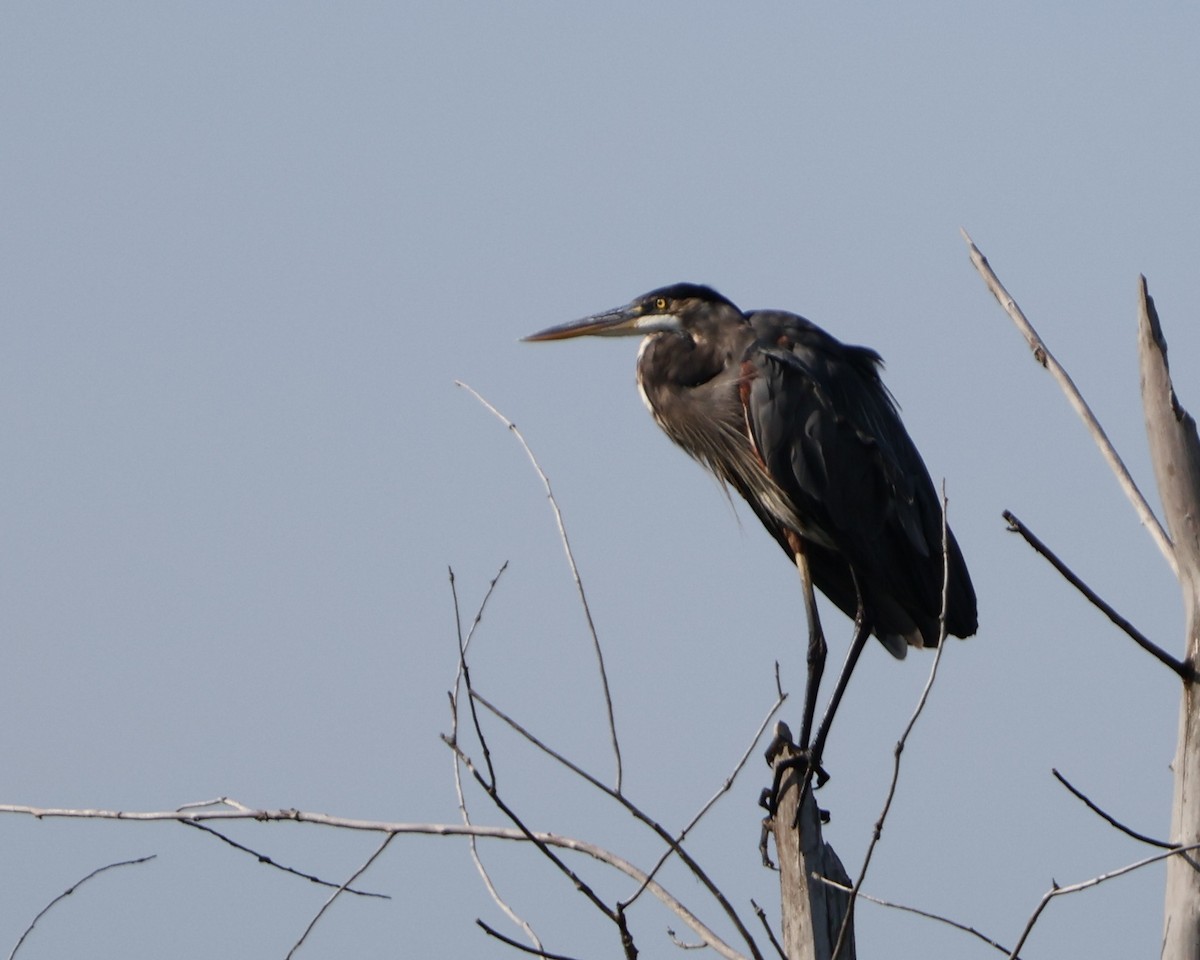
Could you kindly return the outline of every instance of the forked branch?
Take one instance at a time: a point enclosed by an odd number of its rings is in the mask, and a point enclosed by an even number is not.
[[[1130,474],[1099,422],[1066,371],[1049,350],[1045,343],[1000,281],[983,255],[964,229],[962,235],[969,248],[970,258],[989,289],[1008,314],[1029,345],[1037,362],[1047,369],[1061,387],[1069,403],[1083,421],[1144,525],[1149,532],[1174,573],[1178,576],[1178,567],[1172,542]]]

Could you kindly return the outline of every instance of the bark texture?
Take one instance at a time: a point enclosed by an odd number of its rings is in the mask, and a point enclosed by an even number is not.
[[[778,806],[772,826],[780,874],[783,946],[789,960],[833,960],[840,929],[850,903],[849,894],[813,879],[815,874],[849,887],[850,879],[835,852],[823,839],[819,811],[811,789],[805,791],[800,816],[796,816],[800,783],[803,776],[803,767],[790,766],[783,775]],[[777,767],[797,757],[792,745],[777,743],[772,763]],[[836,960],[856,960],[852,922]]]

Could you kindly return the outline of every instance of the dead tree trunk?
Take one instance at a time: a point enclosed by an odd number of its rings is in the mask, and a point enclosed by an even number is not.
[[[1200,661],[1200,444],[1194,419],[1181,407],[1172,387],[1167,360],[1167,349],[1154,305],[1143,276],[1140,283],[1139,347],[1142,395],[1151,455],[1167,527],[1173,540],[1186,614],[1186,645],[1183,662],[1194,671]],[[1177,749],[1174,764],[1174,791],[1170,840],[1181,845],[1200,844],[1200,687],[1194,679],[1183,680]],[[1200,960],[1200,862],[1194,854],[1182,854],[1168,859],[1162,960]]]
[[[799,818],[797,812],[799,790],[804,774],[803,765],[795,765],[797,753],[790,740],[783,742],[787,728],[781,724],[771,765],[785,768],[780,784],[778,805],[771,824],[780,874],[783,947],[788,960],[834,960],[839,934],[850,904],[850,895],[813,877],[823,877],[848,887],[851,882],[835,851],[822,839],[820,814],[811,789],[805,790]],[[852,917],[835,960],[856,960]]]

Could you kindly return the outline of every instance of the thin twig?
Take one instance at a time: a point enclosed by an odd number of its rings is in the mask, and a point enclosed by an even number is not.
[[[1001,283],[986,259],[964,229],[962,235],[969,248],[970,258],[991,292],[1013,321],[1028,343],[1038,363],[1045,367],[1060,385],[1069,403],[1084,422],[1142,523],[1148,530],[1173,572],[1178,577],[1178,566],[1171,540],[1134,481],[1103,429],[1066,371],[1054,357],[1014,300]]]
[[[477,918],[475,922],[486,933],[494,938],[519,951],[550,960],[573,960],[575,959],[566,955],[550,953],[544,950],[540,944],[536,947],[531,947],[500,933],[482,920]]]
[[[679,938],[674,929],[668,928],[666,932],[673,945],[677,948],[684,951],[690,951],[706,949],[707,945],[702,942],[689,943]]]
[[[942,519],[942,549],[943,571],[938,643],[926,682],[906,726],[894,747],[892,776],[882,810],[876,822],[859,874],[849,898],[831,960],[837,959],[852,927],[856,895],[865,878],[875,849],[881,838],[883,829],[897,790],[901,765],[901,757],[909,737],[928,700],[946,646],[950,575],[949,558],[949,529],[947,515],[947,501],[944,480],[941,493]]]
[[[563,518],[549,480],[525,439],[514,423],[470,386],[460,381],[455,381],[456,385],[467,391],[510,430],[522,447],[544,486],[555,517],[560,537],[577,590],[597,660],[606,708],[611,742],[615,760],[615,776],[614,789],[619,793],[622,788],[622,760],[615,722],[613,704],[602,650],[582,581],[570,544]]]
[[[489,746],[481,728],[474,702],[469,696],[471,688],[470,673],[466,658],[466,640],[462,631],[460,610],[453,568],[449,568],[449,578],[455,613],[459,660],[458,674],[468,691],[468,704],[475,731],[483,753],[484,760],[488,773],[488,782],[487,789],[494,790],[496,783],[495,769],[492,763]],[[452,702],[455,706],[455,716],[457,716],[457,694],[453,693]],[[457,741],[457,727],[455,727],[455,738]]]
[[[612,921],[618,924],[618,912],[608,907],[583,880],[548,849],[553,846],[580,850],[594,856],[599,849],[585,842],[530,831],[497,795],[492,801],[516,826],[516,837],[531,842],[567,876],[581,893]],[[741,957],[679,902],[672,897],[655,880],[650,891],[675,912],[717,952],[731,960]],[[640,883],[645,879],[645,873],[609,851],[602,851],[603,855],[597,858],[620,870]],[[450,745],[461,757],[469,772],[479,781],[480,776],[469,759],[455,745]],[[761,960],[759,953],[754,952],[755,960]],[[480,832],[480,836],[491,835]]]
[[[544,949],[542,942],[528,922],[516,913],[499,892],[481,858],[476,837],[472,835],[469,839],[469,852],[474,865],[493,901],[512,923],[521,929],[539,951]],[[459,717],[458,708],[458,697],[464,675],[465,654],[476,629],[481,622],[484,611],[500,577],[508,566],[506,561],[491,582],[478,610],[474,621],[466,637],[460,639],[460,654],[453,688],[450,692],[451,714],[451,739],[457,743]],[[461,766],[457,754],[452,754],[454,783],[459,809],[464,823],[469,826],[471,822],[462,783]],[[462,623],[456,608],[456,624]]]
[[[25,941],[32,932],[39,921],[58,903],[75,892],[82,885],[103,872],[120,867],[142,864],[156,858],[156,854],[139,858],[111,863],[94,870],[76,882],[54,898],[41,909],[18,939],[9,955],[8,960],[13,960]]]
[[[450,744],[451,748],[456,752],[468,771],[487,794],[497,808],[508,818],[527,840],[533,844],[546,858],[566,876],[581,894],[598,910],[611,921],[616,922],[616,912],[573,870],[558,856],[551,850],[549,845],[538,838],[537,834],[525,825],[523,821],[499,794],[494,784],[488,781],[475,766],[473,761],[456,745]]]
[[[659,860],[648,874],[648,879],[653,878],[695,827],[721,797],[730,791],[736,778],[745,766],[771,720],[781,708],[788,695],[779,687],[778,664],[776,664],[776,680],[778,697],[753,736],[752,740],[730,774],[718,789],[679,833],[675,835],[675,841],[661,856]],[[624,901],[626,908],[640,897],[645,888],[644,883],[632,897]]]
[[[176,809],[182,811],[204,808],[224,806],[240,810],[249,810],[249,807],[232,798],[223,796],[212,799],[203,801],[196,801],[184,804]]]
[[[1081,882],[1065,886],[1055,885],[1044,894],[1026,924],[1016,945],[1009,955],[1009,960],[1017,960],[1019,952],[1024,945],[1041,914],[1051,900],[1056,897],[1081,891],[1173,856],[1187,853],[1200,849],[1200,843],[1195,843],[1151,856]]]
[[[997,951],[1009,956],[1009,949],[973,927],[943,916],[911,906],[886,900],[860,892],[856,894],[858,898],[885,907],[911,913],[949,926],[974,936]],[[849,894],[855,893],[854,889],[836,881],[819,875],[814,875],[814,879],[825,885]]]
[[[462,646],[464,655],[469,648],[472,639],[477,629],[481,624],[485,610],[501,578],[508,568],[509,561],[505,560],[501,565],[495,575],[490,581],[484,596],[477,610]]]
[[[490,749],[479,720],[469,668],[465,659],[464,642],[460,625],[459,634],[460,676],[467,693],[468,705],[477,737],[487,765],[488,773],[486,779],[472,761],[461,749],[456,740],[444,738],[459,760],[467,769],[495,806],[518,828],[540,853],[562,872],[591,904],[615,924],[619,922],[616,912],[574,871],[546,844],[540,842],[513,809],[500,796],[494,769],[490,759]],[[458,599],[455,591],[454,601],[457,619],[458,615]],[[450,576],[452,591],[454,590],[454,578],[452,570]],[[456,695],[452,695],[452,699],[457,700]]]
[[[743,938],[756,960],[762,960],[756,943],[733,906],[703,869],[671,834],[625,795],[608,786],[565,756],[551,747],[476,691],[472,691],[471,696],[485,708],[533,745],[594,787],[609,796],[624,807],[632,816],[655,832],[680,859],[720,905]],[[645,874],[638,891],[654,882],[651,874]],[[622,904],[627,907],[632,899]]]
[[[209,834],[236,849],[252,856],[263,864],[322,886],[339,887],[339,884],[279,863],[267,855],[241,844],[212,828],[200,823],[184,820],[182,824]],[[387,894],[360,890],[347,887],[344,892],[364,897],[386,899],[393,899]]]
[[[384,851],[395,838],[396,834],[388,834],[380,845],[354,873],[334,891],[313,917],[295,944],[291,948],[286,956],[285,960],[290,960],[294,956],[316,925],[338,897],[347,889],[351,883],[363,874]]]
[[[1136,831],[1117,820],[1097,805],[1089,798],[1072,784],[1056,769],[1052,769],[1052,774],[1066,789],[1096,814],[1112,826],[1134,839],[1152,846],[1169,850],[1179,849],[1179,844],[1156,839]]]
[[[768,919],[762,907],[753,899],[751,899],[751,905],[756,915],[759,919],[767,935],[769,940],[774,947],[781,960],[788,960],[788,958],[770,926]]]
[[[473,863],[493,901],[512,923],[520,928],[533,943],[538,951],[544,950],[542,942],[530,924],[514,910],[500,894],[483,863],[478,851],[477,837],[472,834],[469,838],[469,850]],[[472,825],[466,806],[460,773],[460,763],[456,755],[454,759],[455,779],[455,787],[464,824]]]
[[[1196,681],[1195,671],[1188,665],[1177,659],[1150,640],[1100,597],[1084,582],[1010,511],[1005,510],[1002,515],[1008,524],[1010,531],[1020,534],[1031,547],[1045,558],[1062,576],[1136,643],[1186,681]]]

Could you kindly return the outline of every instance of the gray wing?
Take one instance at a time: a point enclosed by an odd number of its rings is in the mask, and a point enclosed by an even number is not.
[[[844,345],[804,319],[791,314],[765,311],[749,315],[758,337],[743,356],[744,387],[742,393],[748,427],[768,474],[790,502],[805,538],[839,556],[856,572],[878,632],[902,635],[923,646],[936,644],[942,582],[940,502],[923,462],[879,376],[880,357],[869,349]],[[975,595],[958,547],[951,537],[951,600],[948,628],[962,637],[975,631]],[[816,584],[844,608],[845,584],[827,578],[828,591],[814,569]]]

